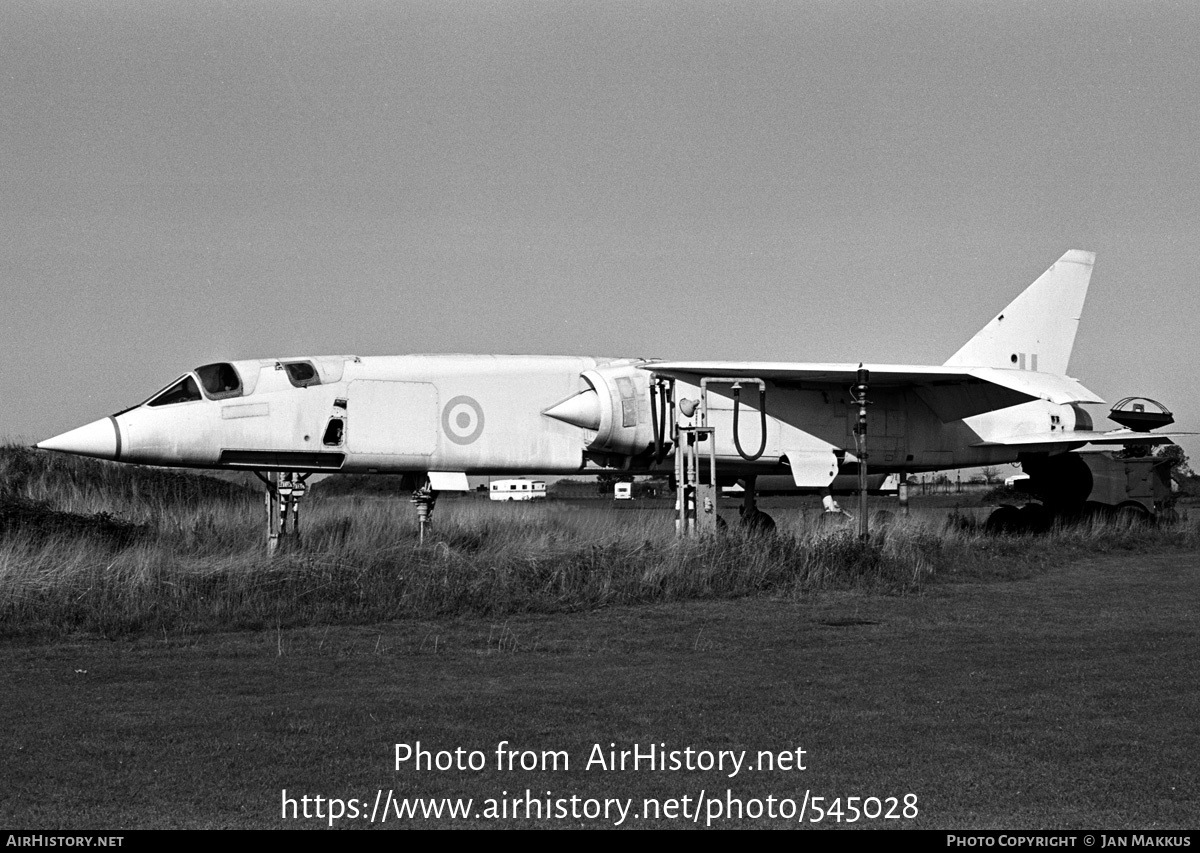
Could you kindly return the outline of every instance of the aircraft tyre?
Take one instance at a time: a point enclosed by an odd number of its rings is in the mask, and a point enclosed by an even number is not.
[[[743,514],[740,521],[742,530],[748,534],[757,535],[767,535],[776,533],[776,524],[773,518],[768,514],[756,509],[747,514]]]
[[[823,532],[832,532],[847,527],[852,521],[851,517],[842,512],[823,512],[816,518],[816,529]]]
[[[1010,505],[1002,505],[990,514],[985,524],[985,532],[992,534],[1011,534],[1023,532],[1024,527],[1021,512],[1017,507]]]
[[[1053,516],[1043,505],[1032,503],[1024,506],[1019,511],[1022,528],[1022,532],[1044,533],[1049,530],[1053,522]]]

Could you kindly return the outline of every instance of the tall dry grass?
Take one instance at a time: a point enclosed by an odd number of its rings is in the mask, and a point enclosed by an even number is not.
[[[9,634],[63,635],[78,631],[110,636],[369,622],[408,617],[577,611],[622,604],[764,595],[790,597],[828,589],[858,589],[890,594],[920,591],[931,580],[1028,576],[1052,564],[1098,551],[1196,547],[1200,539],[1196,526],[1184,521],[1161,529],[1106,523],[1056,529],[1046,536],[989,537],[970,525],[935,525],[926,521],[892,524],[862,543],[851,529],[816,517],[785,519],[779,536],[724,535],[679,541],[667,512],[619,510],[610,504],[497,505],[485,500],[442,501],[435,515],[435,536],[418,546],[415,515],[407,501],[318,497],[305,501],[301,537],[272,558],[265,554],[262,497],[249,489],[186,474],[157,472],[10,449],[0,453],[4,506],[21,508],[17,524],[0,523],[0,631]]]

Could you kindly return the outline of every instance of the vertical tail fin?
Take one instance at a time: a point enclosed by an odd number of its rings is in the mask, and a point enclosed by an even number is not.
[[[1081,250],[1069,250],[999,314],[944,363],[948,366],[979,366],[1024,369],[1059,375],[1066,374],[1095,258],[1095,253]]]

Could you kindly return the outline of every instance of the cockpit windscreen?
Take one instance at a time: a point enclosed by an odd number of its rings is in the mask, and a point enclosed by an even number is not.
[[[150,400],[147,405],[154,407],[201,400],[202,396],[194,378],[189,374],[182,377],[175,383]]]

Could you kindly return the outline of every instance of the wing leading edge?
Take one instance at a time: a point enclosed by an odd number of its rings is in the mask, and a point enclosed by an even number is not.
[[[1195,435],[1192,433],[1182,432],[1165,433],[1139,432],[1128,429],[1118,429],[1105,432],[1097,432],[1085,430],[1067,430],[1010,436],[974,443],[972,447],[1012,447],[1025,448],[1046,447],[1065,444],[1076,446],[1085,444],[1108,445],[1168,444],[1179,438]]]

